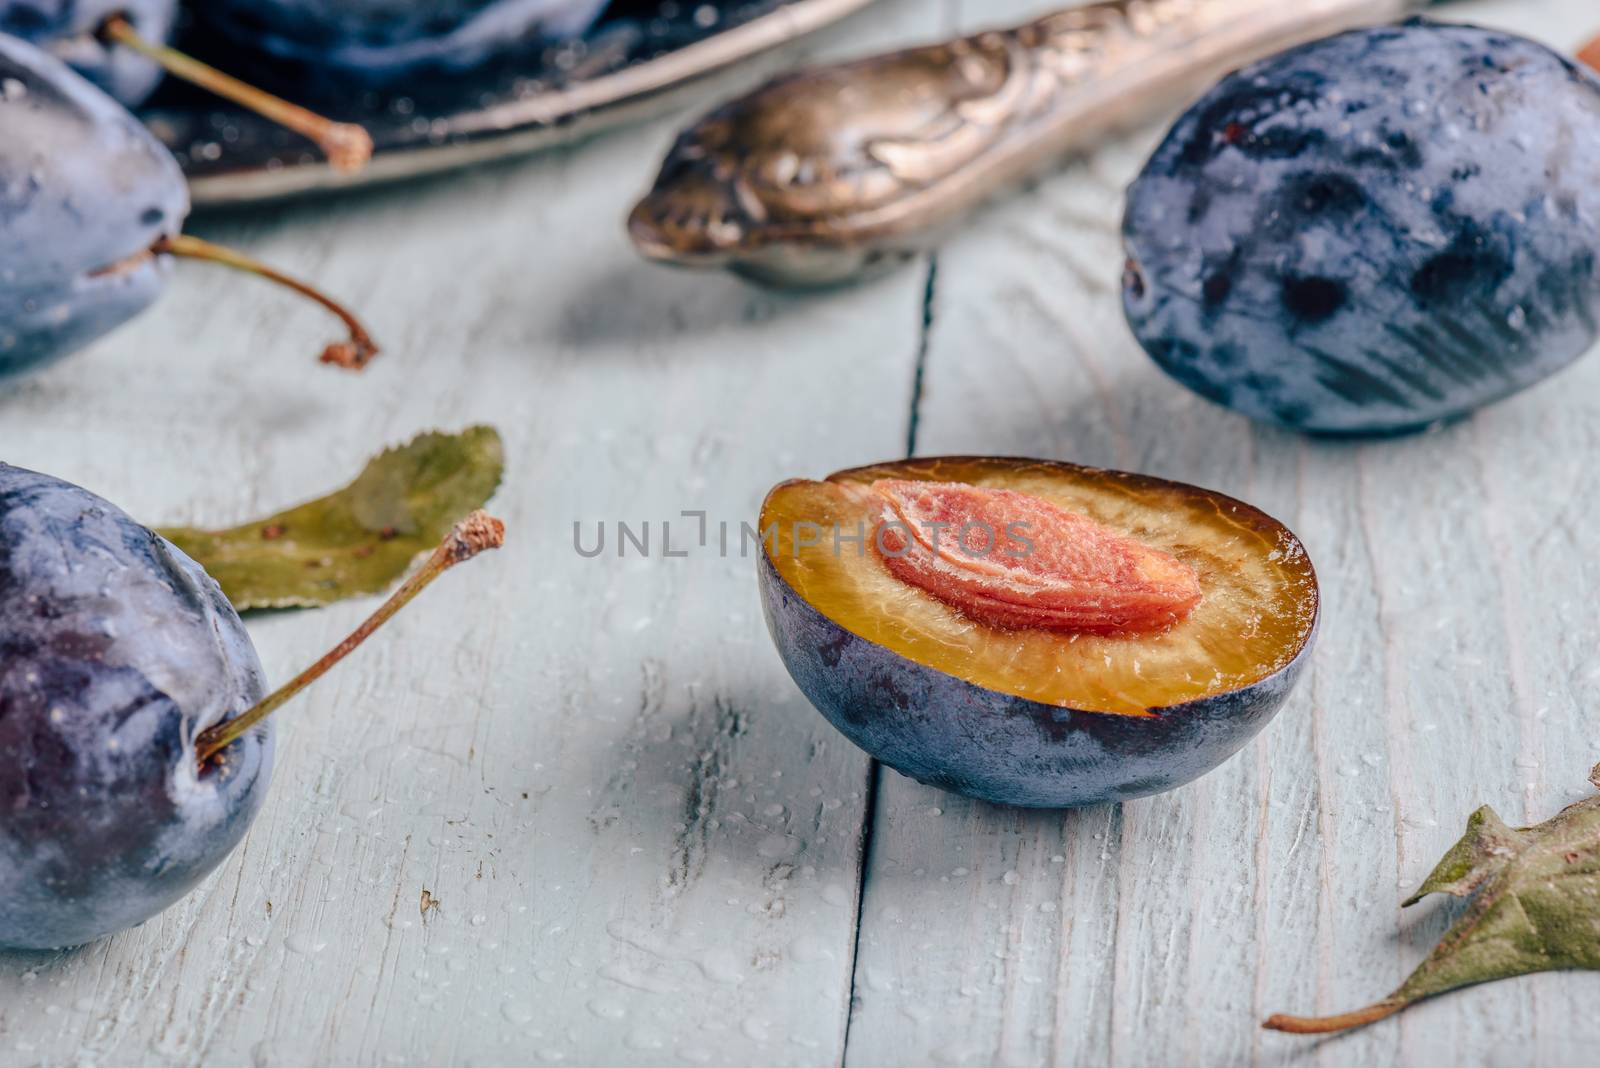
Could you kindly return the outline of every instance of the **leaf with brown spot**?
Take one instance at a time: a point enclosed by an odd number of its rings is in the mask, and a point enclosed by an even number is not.
[[[1407,907],[1435,892],[1473,898],[1471,904],[1412,975],[1389,996],[1361,1010],[1329,1017],[1271,1016],[1264,1027],[1296,1033],[1329,1033],[1374,1023],[1428,997],[1478,983],[1544,971],[1600,969],[1600,795],[1573,804],[1548,821],[1530,828],[1509,828],[1488,805],[1471,814],[1465,835],[1444,857],[1414,895],[1402,904]],[[1600,789],[1600,766],[1595,766],[1589,780]]]
[[[417,555],[432,550],[458,519],[488,502],[503,475],[503,447],[493,427],[475,425],[456,435],[430,431],[374,457],[351,484],[329,495],[266,518],[218,531],[168,527],[160,532],[207,569],[237,609],[310,607],[383,591],[403,575]]]

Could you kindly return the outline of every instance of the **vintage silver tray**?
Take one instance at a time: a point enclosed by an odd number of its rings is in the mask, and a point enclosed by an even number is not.
[[[195,90],[170,83],[141,116],[176,155],[189,178],[196,205],[242,204],[406,178],[512,156],[571,140],[666,109],[697,82],[741,60],[796,39],[866,7],[873,0],[614,0],[610,10],[583,39],[414,97],[367,98],[337,102],[299,101],[334,112],[334,117],[363,124],[373,136],[376,150],[369,167],[355,175],[335,173],[309,144],[290,133]]]

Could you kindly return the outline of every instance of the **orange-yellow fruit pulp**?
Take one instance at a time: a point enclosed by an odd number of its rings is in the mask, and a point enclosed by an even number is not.
[[[1254,685],[1287,666],[1307,644],[1317,616],[1318,594],[1314,570],[1296,537],[1279,523],[1247,504],[1195,487],[1116,472],[1046,462],[997,458],[945,458],[901,462],[841,472],[824,481],[788,481],[770,492],[760,512],[766,554],[779,575],[807,604],[850,633],[902,656],[991,690],[1080,710],[1138,715]],[[1123,548],[1119,568],[1136,559],[1145,570],[1138,582],[1117,583],[1123,599],[1140,602],[1134,617],[1154,620],[1158,613],[1144,606],[1163,603],[1175,617],[1155,629],[1106,631],[997,624],[973,613],[974,591],[987,598],[991,577],[956,569],[966,589],[945,594],[892,573],[875,542],[888,502],[873,485],[885,482],[956,485],[1021,494],[1082,519],[1149,553]],[[1170,558],[1192,574],[1201,595],[1185,612],[1184,578],[1165,559]],[[1038,565],[1049,574],[1072,573],[1066,561],[1045,556]],[[1076,598],[1045,582],[1046,598],[1076,606]],[[1021,597],[1008,591],[1003,606],[986,605],[1004,612]],[[914,488],[895,491],[906,501],[917,500]],[[944,533],[954,548],[959,526]],[[1004,553],[1006,535],[1003,523],[996,525]],[[1023,579],[1000,566],[1008,581]],[[951,500],[935,489],[931,501]]]

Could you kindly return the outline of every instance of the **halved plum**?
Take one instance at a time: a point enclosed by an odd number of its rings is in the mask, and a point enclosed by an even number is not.
[[[1280,523],[1249,505],[1208,490],[1149,477],[1048,461],[947,456],[843,470],[822,481],[790,480],[772,489],[761,508],[760,586],[767,624],[786,667],[807,697],[848,738],[885,764],[924,783],[993,802],[1032,807],[1065,807],[1123,800],[1172,789],[1218,766],[1258,732],[1281,706],[1308,659],[1318,622],[1319,594],[1313,567],[1300,541]]]

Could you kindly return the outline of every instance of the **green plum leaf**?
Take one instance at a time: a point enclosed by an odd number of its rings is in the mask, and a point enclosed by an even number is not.
[[[1465,834],[1404,905],[1408,906],[1435,892],[1474,899],[1426,959],[1399,988],[1385,998],[1363,1009],[1330,1017],[1271,1016],[1264,1027],[1297,1033],[1327,1033],[1357,1027],[1385,1018],[1425,998],[1478,983],[1544,971],[1565,970],[1600,970],[1600,799],[1600,794],[1569,806],[1554,817],[1534,827],[1510,829],[1488,805],[1471,814]],[[1589,780],[1600,789],[1600,766],[1595,766]]]
[[[268,517],[228,529],[212,531],[183,527],[159,531],[203,566],[238,610],[320,606],[351,597],[381,592],[401,576],[419,554],[432,550],[457,521],[492,497],[503,475],[503,447],[496,429],[476,425],[456,434],[428,432],[372,458],[354,481],[341,490]]]

